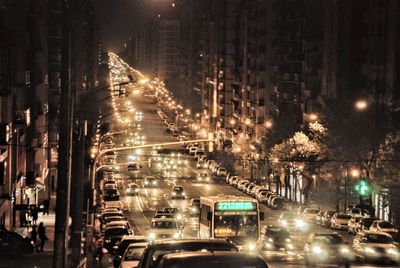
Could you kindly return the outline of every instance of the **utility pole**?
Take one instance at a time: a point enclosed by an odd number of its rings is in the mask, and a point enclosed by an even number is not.
[[[69,201],[70,195],[71,163],[71,153],[72,127],[71,123],[72,115],[72,103],[70,81],[70,55],[71,33],[69,13],[69,0],[63,0],[62,2],[62,46],[61,79],[60,117],[59,149],[58,162],[58,177],[57,186],[56,209],[55,236],[54,243],[53,268],[68,268],[68,250],[69,212],[70,208]]]

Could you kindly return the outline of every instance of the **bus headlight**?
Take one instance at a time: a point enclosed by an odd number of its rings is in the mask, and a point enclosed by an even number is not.
[[[282,225],[287,226],[288,224],[289,223],[285,220],[283,220],[282,223]]]
[[[178,232],[173,234],[173,238],[175,238],[175,239],[180,237],[180,233]]]
[[[152,232],[152,233],[149,234],[149,238],[152,240],[156,239],[156,234]]]

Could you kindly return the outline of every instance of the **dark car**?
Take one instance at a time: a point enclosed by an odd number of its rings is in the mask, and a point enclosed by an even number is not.
[[[145,177],[143,182],[145,187],[157,187],[158,185],[158,179],[156,177],[152,176],[147,176]]]
[[[195,198],[191,199],[189,207],[190,213],[191,216],[195,216],[199,214],[200,204],[200,199],[198,198]]]
[[[144,236],[123,236],[121,240],[113,247],[114,258],[113,259],[113,264],[115,268],[118,268],[121,262],[122,257],[124,254],[128,246],[133,243],[139,243],[148,242],[148,238]]]
[[[278,250],[282,249],[287,250],[294,250],[293,241],[287,229],[283,227],[279,226],[268,225],[266,226],[265,226],[261,233],[261,237],[260,241],[261,245],[261,250]]]
[[[124,225],[120,225],[122,226],[115,226],[105,229],[104,232],[103,247],[107,249],[109,251],[107,252],[112,252],[114,245],[121,240],[123,236],[131,234],[129,229]]]
[[[173,186],[171,192],[171,198],[174,199],[185,199],[186,196],[184,190],[183,186],[179,186],[175,185],[177,186]]]
[[[201,251],[197,252],[187,252],[173,253],[165,255],[161,260],[157,267],[160,268],[201,268],[205,267],[210,268],[234,268],[241,267],[264,268],[268,268],[267,263],[258,255],[240,252],[216,252]]]
[[[15,232],[9,231],[0,231],[0,256],[6,257],[7,256],[18,256],[24,254],[29,254],[33,252],[34,247],[29,238],[25,238],[23,237],[19,234]]]
[[[271,202],[270,208],[271,207],[273,209],[281,209],[285,208],[285,199],[281,197],[277,196],[279,197],[274,198]]]
[[[348,245],[344,242],[342,237],[338,234],[334,233],[316,233],[310,235],[306,243],[304,249],[306,266],[310,267],[319,264],[331,264],[342,265],[345,267],[350,267],[350,263],[354,258],[354,254]]]
[[[190,239],[174,240],[166,239],[168,240],[157,241],[153,243],[148,245],[143,254],[140,262],[138,268],[150,268],[157,267],[163,256],[170,253],[174,253],[184,251],[191,251],[189,252],[205,250],[212,252],[219,251],[238,251],[238,248],[232,243],[228,240],[224,239]]]
[[[118,190],[115,188],[106,188],[105,190],[104,197],[104,201],[119,201],[120,194]]]

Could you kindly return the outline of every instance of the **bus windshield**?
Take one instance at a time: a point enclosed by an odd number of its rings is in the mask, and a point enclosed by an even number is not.
[[[214,223],[215,229],[215,237],[248,237],[258,239],[258,219],[257,215],[216,215]]]

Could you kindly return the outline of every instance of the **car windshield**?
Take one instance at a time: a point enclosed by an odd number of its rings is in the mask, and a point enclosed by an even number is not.
[[[258,232],[257,215],[222,215],[220,216],[215,216],[215,221],[214,225],[215,231],[215,237],[258,237]]]
[[[151,223],[151,228],[156,229],[177,229],[177,226],[175,222],[173,221],[156,221]]]
[[[178,192],[182,192],[183,191],[183,187],[175,187],[174,186],[173,191]]]
[[[394,225],[388,222],[380,222],[379,225],[379,227],[384,228],[394,228]]]
[[[308,209],[304,212],[307,214],[318,214],[319,210],[315,209]]]
[[[129,247],[126,252],[125,255],[124,260],[129,261],[140,260],[141,257],[144,251],[145,247],[141,247],[143,246],[139,247]]]
[[[174,214],[178,212],[178,208],[165,208],[164,207],[163,212],[166,213]]]
[[[368,219],[363,219],[362,222],[363,222],[363,226],[368,229],[376,219],[370,219],[366,218]]]
[[[127,228],[110,228],[112,229],[107,229],[105,232],[105,236],[110,236],[127,235],[129,233]]]
[[[337,218],[340,219],[351,219],[351,215],[345,214],[337,214]]]
[[[365,237],[367,238],[367,243],[379,243],[384,244],[393,243],[393,240],[390,236],[378,234],[369,234]]]
[[[279,227],[270,227],[266,229],[266,236],[278,236],[282,238],[286,238],[289,237],[289,233],[286,229]]]
[[[288,220],[296,219],[296,215],[291,213],[286,213],[282,214],[282,219],[290,219]]]
[[[343,240],[341,236],[335,235],[318,235],[314,237],[313,243],[331,244],[338,244],[343,243]]]

